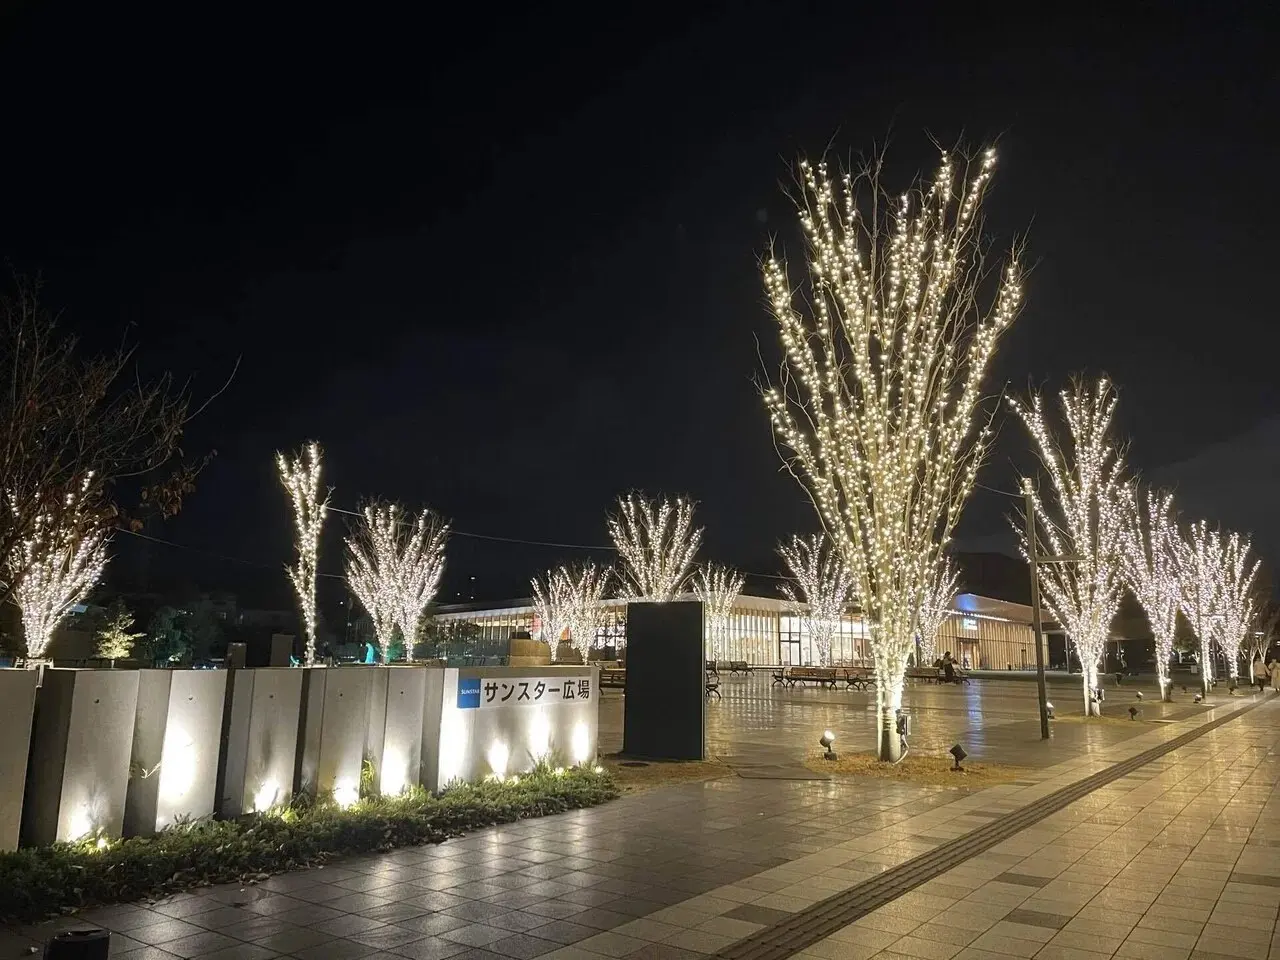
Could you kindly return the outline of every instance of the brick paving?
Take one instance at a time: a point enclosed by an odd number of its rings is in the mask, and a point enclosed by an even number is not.
[[[602,957],[677,960],[712,954],[938,845],[1249,701],[1239,698],[1175,724],[1087,724],[1081,740],[1063,724],[1044,764],[1025,780],[977,792],[880,781],[800,781],[736,778],[670,787],[592,809],[491,829],[437,846],[406,849],[272,878],[256,886],[225,885],[151,904],[99,908],[77,918],[0,933],[0,958],[15,957],[60,929],[95,923],[113,931],[112,956],[121,960],[270,960],[281,955],[306,960],[531,960],[598,960]],[[864,960],[871,957],[972,958],[1231,957],[1248,960],[1280,957],[1275,925],[1280,899],[1280,799],[1275,795],[1280,769],[1275,740],[1280,703],[1274,700],[1089,795],[797,954],[807,959]],[[780,707],[792,716],[778,736],[808,732],[804,708]],[[936,695],[965,698],[935,710],[971,715],[972,694],[948,689]],[[999,718],[999,696],[976,707]]]

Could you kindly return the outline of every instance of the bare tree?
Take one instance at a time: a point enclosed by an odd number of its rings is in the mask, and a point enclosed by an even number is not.
[[[658,602],[670,602],[685,588],[693,559],[700,545],[703,531],[692,527],[694,503],[682,498],[650,501],[640,494],[633,493],[618,499],[618,513],[608,518],[608,529],[613,542],[621,557],[625,587],[633,598]]]
[[[1250,557],[1251,541],[1231,532],[1226,541],[1222,566],[1219,571],[1220,618],[1217,622],[1219,629],[1219,642],[1226,661],[1229,677],[1233,683],[1239,679],[1239,656],[1253,623],[1255,611],[1254,591],[1259,565],[1259,560]]]
[[[409,523],[402,521],[397,525],[395,542],[397,571],[395,593],[396,622],[404,639],[406,660],[413,660],[413,645],[425,611],[435,597],[445,568],[445,551],[450,529],[448,524],[429,509],[424,509]]]
[[[298,596],[305,634],[305,662],[309,665],[315,662],[318,618],[316,592],[319,538],[329,501],[328,490],[321,498],[320,487],[322,452],[319,444],[312,440],[292,456],[276,453],[277,466],[281,481],[290,497],[295,524],[297,556],[294,565],[285,568]]]
[[[1206,521],[1201,520],[1192,524],[1188,538],[1179,535],[1175,542],[1181,590],[1181,608],[1199,642],[1199,665],[1203,695],[1208,696],[1214,682],[1214,672],[1212,659],[1212,642],[1215,630],[1215,622],[1221,618],[1221,571],[1225,563],[1226,540],[1220,531],[1210,528]]]
[[[1182,594],[1176,550],[1180,537],[1172,510],[1172,495],[1147,492],[1144,509],[1137,501],[1132,487],[1126,489],[1123,561],[1128,585],[1143,608],[1153,633],[1159,687],[1163,701],[1172,701],[1172,686],[1169,671],[1173,654],[1177,617]]]
[[[172,516],[179,511],[207,458],[184,462],[179,446],[185,426],[204,406],[192,411],[189,387],[175,385],[170,373],[148,383],[131,372],[135,349],[127,344],[107,353],[87,356],[78,350],[78,339],[60,330],[56,316],[40,304],[38,283],[17,277],[14,292],[0,297],[0,364],[6,381],[0,401],[0,578],[0,603],[11,600],[35,556],[19,546],[36,536],[37,529],[140,529],[145,515]],[[76,514],[64,519],[72,500]]]
[[[697,569],[693,579],[694,593],[704,606],[704,616],[706,623],[706,657],[717,662],[726,655],[730,634],[732,610],[745,585],[745,577],[739,572],[718,564],[707,564]]]
[[[937,637],[947,618],[953,611],[959,575],[959,571],[950,558],[944,558],[925,592],[919,615],[919,664],[931,664],[937,659]]]
[[[347,579],[353,593],[363,606],[371,621],[380,661],[386,664],[394,638],[394,633],[402,614],[399,595],[398,530],[399,520],[397,507],[392,504],[370,503],[362,508],[363,523],[358,523],[346,539],[347,555]],[[415,634],[406,634],[406,645],[411,644]]]
[[[839,634],[843,617],[854,597],[855,581],[830,543],[823,535],[813,535],[808,538],[794,536],[789,544],[780,544],[778,550],[796,583],[784,582],[781,586],[782,593],[791,603],[794,611],[802,620],[817,654],[819,665],[830,665],[833,642]]]
[[[1108,381],[1102,380],[1092,389],[1080,380],[1059,395],[1070,438],[1061,444],[1046,424],[1039,395],[1028,405],[1010,401],[1029,429],[1050,479],[1054,502],[1051,510],[1037,492],[1033,500],[1038,537],[1042,533],[1046,546],[1037,545],[1037,554],[1070,559],[1038,566],[1047,607],[1066,628],[1082,663],[1085,715],[1099,715],[1098,672],[1111,625],[1118,611],[1124,587],[1123,566],[1125,485],[1122,458],[1110,433],[1117,399]],[[1020,523],[1014,523],[1025,553],[1029,547]]]
[[[68,494],[58,510],[35,517],[31,536],[20,541],[15,548],[15,564],[24,571],[12,596],[21,612],[28,658],[35,660],[43,659],[55,629],[72,607],[84,598],[99,580],[106,563],[107,531],[86,507],[93,485],[85,483],[78,494]]]
[[[807,304],[789,279],[785,263],[773,255],[764,262],[764,284],[787,357],[765,396],[783,457],[794,477],[804,486],[855,584],[869,630],[877,680],[879,756],[886,761],[900,758],[900,739],[895,730],[907,661],[914,646],[921,602],[970,492],[989,440],[989,422],[978,424],[982,382],[1000,336],[1014,320],[1021,306],[1020,272],[1014,256],[1002,270],[988,302],[983,282],[990,266],[983,254],[980,209],[994,170],[995,152],[988,149],[976,163],[958,165],[945,153],[932,183],[917,182],[903,194],[891,196],[882,183],[879,159],[858,174],[833,180],[826,165],[800,164],[799,216],[808,242],[809,286]]]

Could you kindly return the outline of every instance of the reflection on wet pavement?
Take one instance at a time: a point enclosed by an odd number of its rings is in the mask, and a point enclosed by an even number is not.
[[[912,716],[911,748],[921,753],[941,754],[958,741],[976,759],[1027,766],[1042,767],[1098,751],[1152,729],[1153,724],[1174,722],[1197,715],[1206,709],[1180,693],[1174,703],[1160,703],[1153,683],[1134,681],[1107,690],[1103,721],[1082,721],[1083,704],[1079,681],[1050,684],[1049,697],[1061,722],[1052,723],[1052,739],[1046,743],[1040,740],[1035,683],[1021,680],[974,680],[968,687],[908,683],[903,706]],[[869,751],[875,747],[875,692],[807,687],[784,688],[773,684],[766,672],[746,676],[721,676],[721,698],[707,703],[707,756],[731,758],[734,766],[791,768],[799,776],[799,762],[814,751],[824,729],[835,731],[841,750]],[[609,690],[603,698],[601,714],[601,750],[607,753],[622,749],[623,694]],[[1130,705],[1140,710],[1136,723],[1127,719]]]

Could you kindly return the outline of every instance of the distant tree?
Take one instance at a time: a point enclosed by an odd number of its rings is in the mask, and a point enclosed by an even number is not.
[[[316,590],[319,538],[328,504],[328,490],[321,494],[320,481],[322,465],[322,452],[319,444],[313,441],[295,454],[288,456],[278,452],[276,456],[277,467],[281,481],[290,497],[296,532],[296,562],[286,570],[297,594],[303,618],[305,663],[309,665],[315,661],[318,621]]]
[[[79,353],[77,339],[59,329],[56,315],[39,302],[40,283],[17,276],[12,293],[0,297],[0,375],[6,387],[0,394],[0,560],[0,603],[10,601],[38,557],[18,547],[39,535],[39,529],[76,530],[79,537],[101,534],[116,526],[139,529],[146,515],[172,516],[178,512],[208,457],[186,462],[179,445],[185,426],[195,414],[187,385],[177,386],[169,373],[147,382],[132,372],[133,348],[126,345],[99,355]]]
[[[134,632],[135,617],[122,600],[117,599],[108,610],[105,624],[97,633],[97,657],[111,661],[111,667],[117,659],[124,659],[131,655],[135,642],[145,636],[145,632]]]
[[[649,500],[640,494],[633,493],[619,499],[617,513],[608,519],[609,534],[621,558],[624,590],[632,598],[656,602],[669,602],[686,588],[693,560],[701,543],[703,530],[692,526],[694,504],[685,498]]]
[[[718,564],[707,564],[698,568],[693,579],[694,592],[703,605],[706,626],[705,657],[716,662],[726,656],[731,635],[732,611],[745,585],[745,576],[736,570]]]
[[[158,608],[148,624],[146,635],[135,647],[135,651],[140,647],[149,660],[178,662],[190,659],[191,651],[189,639],[182,626],[182,612],[173,606],[166,605]]]

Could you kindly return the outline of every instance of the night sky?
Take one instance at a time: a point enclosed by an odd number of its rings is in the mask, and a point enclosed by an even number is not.
[[[6,93],[0,257],[45,279],[44,297],[90,345],[110,343],[130,324],[144,371],[171,369],[206,394],[243,358],[234,383],[188,432],[186,451],[219,450],[181,517],[151,532],[194,550],[116,541],[132,569],[241,592],[247,603],[287,603],[291,524],[270,456],[312,437],[324,443],[335,505],[348,509],[372,494],[437,508],[468,533],[577,544],[605,544],[604,512],[627,488],[688,493],[699,501],[708,557],[769,573],[777,538],[815,527],[810,506],[779,464],[753,378],[777,350],[756,263],[772,236],[800,261],[795,219],[780,186],[797,155],[848,157],[887,139],[897,183],[935,162],[930,140],[1000,141],[1000,165],[987,222],[998,246],[1026,233],[1033,262],[1026,310],[1003,345],[990,388],[1060,387],[1071,372],[1107,373],[1121,386],[1121,427],[1142,475],[1176,485],[1185,510],[1252,532],[1267,553],[1280,555],[1280,399],[1276,371],[1276,34],[1237,12],[1179,5],[1084,21],[961,4],[940,15],[917,3],[855,16],[867,4],[591,7],[589,14],[457,4],[422,18],[378,17],[349,5],[340,19],[299,4],[289,15],[255,8],[29,4],[1,21],[0,86]],[[529,574],[579,552],[455,537],[446,597],[521,595]],[[962,522],[962,547],[996,550],[1009,543],[1003,498],[980,490]],[[1009,490],[1028,444],[1021,426],[1003,416],[1001,440],[981,482]],[[328,527],[322,569],[340,571],[340,519]]]

